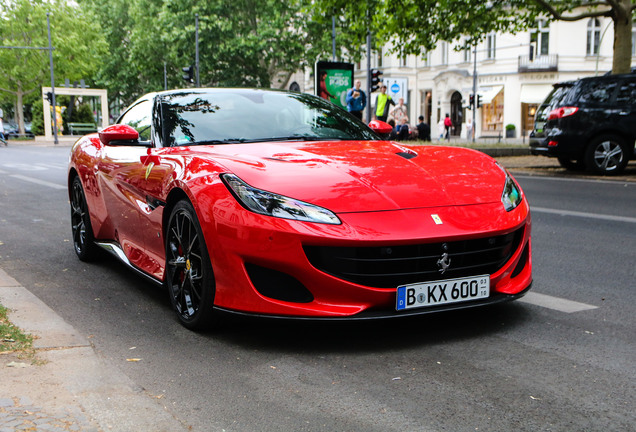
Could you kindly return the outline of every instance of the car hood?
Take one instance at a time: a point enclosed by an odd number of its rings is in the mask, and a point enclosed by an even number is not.
[[[368,211],[383,211],[414,208],[481,204],[500,201],[506,175],[493,159],[477,151],[463,148],[434,146],[409,146],[383,141],[336,141],[332,142],[292,142],[247,144],[210,147],[197,153],[201,156],[205,153],[251,186],[297,199],[327,208],[336,213]]]

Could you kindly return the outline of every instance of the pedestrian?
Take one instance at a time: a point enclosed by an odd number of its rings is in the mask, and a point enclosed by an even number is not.
[[[440,119],[437,125],[439,138],[441,141],[444,137],[445,127],[444,123],[444,119]]]
[[[389,109],[390,105],[395,105],[395,102],[392,100],[391,96],[386,93],[388,87],[383,83],[380,88],[381,88],[381,92],[378,96],[376,102],[376,107],[375,111],[377,119],[381,121],[386,122],[388,117]]]
[[[450,141],[450,132],[453,125],[449,115],[447,112],[445,119],[444,118],[445,138],[448,140],[446,141]]]
[[[401,123],[398,123],[397,130],[397,139],[400,140],[408,140],[410,137],[410,129],[406,118],[404,116],[401,121]]]
[[[472,120],[470,117],[467,119],[466,130],[466,135],[468,140],[472,140],[473,138],[473,127]]]
[[[426,123],[424,122],[424,118],[423,116],[419,116],[418,118],[419,122],[417,126],[416,127],[418,131],[418,139],[424,141],[431,141],[430,131],[431,133],[430,126]]]
[[[361,80],[356,80],[353,88],[349,89],[346,96],[346,100],[347,108],[348,112],[360,120],[362,120],[364,110],[366,106],[366,96],[365,92],[361,88]]]
[[[320,75],[319,90],[319,94],[321,98],[325,99],[330,101],[333,98],[335,98],[327,89],[326,79],[327,75],[328,75],[326,71],[322,71]]]
[[[403,124],[403,120],[409,121],[408,116],[408,111],[407,107],[404,103],[404,99],[399,97],[398,103],[392,110],[390,114],[395,120],[396,124],[400,125]]]

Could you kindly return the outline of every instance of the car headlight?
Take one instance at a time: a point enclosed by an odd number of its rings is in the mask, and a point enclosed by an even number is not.
[[[221,174],[221,178],[237,199],[244,207],[256,213],[287,219],[328,224],[340,224],[341,222],[335,214],[324,208],[291,198],[255,188],[249,185],[233,174]]]
[[[501,199],[503,204],[506,211],[510,211],[517,207],[521,203],[523,198],[522,193],[520,189],[510,175],[506,171],[506,179]]]

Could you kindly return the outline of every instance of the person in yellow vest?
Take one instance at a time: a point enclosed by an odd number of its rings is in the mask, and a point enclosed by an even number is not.
[[[379,120],[386,122],[388,117],[389,109],[390,105],[395,105],[395,103],[392,99],[391,96],[386,93],[387,87],[384,83],[381,86],[381,93],[377,96],[375,112],[376,118]]]

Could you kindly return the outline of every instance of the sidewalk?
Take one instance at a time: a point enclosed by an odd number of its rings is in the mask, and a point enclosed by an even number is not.
[[[11,322],[26,332],[35,336],[36,364],[8,353],[0,355],[0,432],[17,431],[84,431],[88,432],[109,431],[123,432],[156,431],[185,431],[189,429],[166,411],[160,401],[152,398],[114,366],[108,364],[93,348],[85,335],[81,335],[45,304],[0,269],[0,303],[8,309]]]

